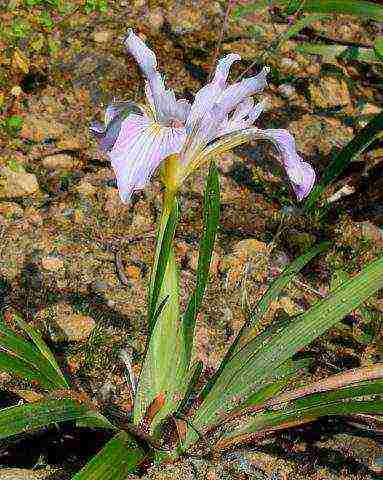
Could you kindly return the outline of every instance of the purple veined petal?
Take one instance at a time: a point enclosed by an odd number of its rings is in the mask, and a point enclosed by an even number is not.
[[[129,52],[133,55],[147,79],[147,83],[145,89],[146,95],[149,103],[157,120],[165,125],[171,125],[174,121],[184,123],[189,112],[190,108],[190,104],[185,99],[177,101],[174,93],[171,89],[166,89],[164,82],[161,75],[157,70],[157,62],[156,57],[153,51],[147,47],[145,43],[130,29],[125,40],[125,44]]]
[[[292,136],[287,130],[275,129],[262,130],[255,127],[251,127],[246,129],[233,132],[222,136],[212,142],[199,154],[199,159],[195,162],[198,166],[206,163],[209,159],[214,158],[221,154],[250,141],[258,139],[267,140],[271,141],[276,147],[281,155],[281,162],[292,184],[292,187],[298,199],[302,200],[310,193],[315,181],[315,172],[309,163],[304,161],[297,153],[294,140]]]
[[[269,67],[264,67],[260,73],[256,76],[244,79],[241,81],[231,85],[222,92],[218,101],[222,108],[228,113],[231,111],[247,97],[251,96],[258,92],[263,90],[267,85],[267,75],[270,71]]]
[[[167,127],[163,127],[153,122],[149,117],[131,114],[122,123],[121,128],[117,139],[112,149],[108,154],[115,172],[121,200],[125,203],[129,202],[131,196],[134,191],[143,188],[149,181],[155,170],[165,158],[172,154],[179,153],[185,140],[186,135],[184,129],[178,129]]]
[[[304,161],[297,153],[294,138],[287,130],[279,129],[258,130],[258,136],[266,138],[272,141],[279,151],[281,155],[281,162],[285,169],[297,198],[300,200],[304,199],[310,192],[315,182],[315,172],[311,165]]]
[[[128,102],[122,101],[120,102],[114,102],[107,106],[105,117],[105,124],[103,125],[99,122],[94,122],[91,124],[90,131],[95,137],[99,144],[101,149],[105,152],[111,151],[120,131],[122,122],[129,114],[134,113],[140,115],[143,113],[138,106],[133,102]]]
[[[236,54],[229,54],[221,59],[218,63],[212,82],[206,85],[197,92],[187,120],[186,126],[188,133],[191,133],[195,126],[203,117],[219,97],[225,87],[226,83],[232,64],[236,61],[240,60],[240,55]]]
[[[228,121],[222,124],[222,126],[218,132],[216,138],[238,131],[246,129],[252,126],[264,110],[268,102],[264,101],[260,102],[255,105],[252,97],[248,97],[240,103],[237,107],[233,114],[228,120]]]

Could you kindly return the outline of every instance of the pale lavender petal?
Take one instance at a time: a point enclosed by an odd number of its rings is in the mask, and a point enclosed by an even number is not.
[[[258,130],[259,136],[263,136],[271,140],[280,152],[281,154],[281,161],[292,184],[293,189],[298,199],[301,200],[309,194],[315,182],[315,173],[311,165],[304,161],[297,153],[294,139],[290,133],[286,130],[280,129],[269,129],[265,130]]]
[[[145,89],[148,100],[151,105],[157,120],[163,124],[171,125],[175,122],[185,123],[186,118],[190,110],[190,104],[184,99],[177,101],[173,91],[165,88],[164,82],[161,76],[157,70],[157,61],[154,52],[148,48],[142,40],[129,29],[125,42],[129,52],[133,55],[147,79],[147,83]]]
[[[99,122],[93,122],[90,127],[90,131],[95,137],[103,151],[107,152],[112,149],[115,142],[118,136],[123,120],[131,113],[140,114],[142,113],[138,106],[133,102],[114,102],[107,106],[105,115],[104,126]]]
[[[252,97],[248,97],[240,103],[237,107],[232,116],[225,122],[223,122],[221,127],[217,133],[216,138],[231,133],[251,127],[261,114],[263,112],[266,105],[265,101],[260,102],[255,105]]]
[[[236,54],[230,54],[219,60],[212,82],[200,89],[195,96],[194,102],[191,108],[189,117],[188,117],[186,126],[188,133],[192,132],[198,122],[203,118],[206,113],[218,99],[225,87],[226,83],[232,64],[236,61],[240,60],[240,55]]]
[[[264,67],[260,73],[253,77],[247,78],[228,87],[223,91],[219,99],[219,103],[224,110],[228,113],[230,112],[247,97],[251,96],[258,92],[262,91],[267,85],[267,75],[270,70],[268,67]]]
[[[117,139],[112,149],[109,153],[113,168],[116,174],[120,196],[123,202],[128,202],[133,191],[143,188],[148,182],[156,169],[165,158],[172,154],[179,153],[185,140],[185,130],[180,128],[162,127],[152,121],[149,117],[132,114],[122,122],[121,128]]]

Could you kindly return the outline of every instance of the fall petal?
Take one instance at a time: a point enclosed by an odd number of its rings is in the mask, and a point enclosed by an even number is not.
[[[143,188],[149,181],[154,172],[161,162],[170,155],[175,153],[179,153],[185,140],[185,133],[184,129],[178,129],[167,127],[162,127],[152,121],[149,117],[132,114],[122,122],[121,128],[117,139],[112,149],[109,153],[112,165],[116,175],[120,196],[123,202],[128,202],[134,190]]]
[[[144,42],[130,29],[125,40],[125,44],[129,52],[133,55],[141,69],[147,80],[146,88],[145,89],[147,98],[158,121],[164,123],[170,123],[175,120],[179,120],[181,122],[185,122],[188,113],[190,109],[190,104],[185,100],[176,100],[174,92],[170,89],[166,89],[164,82],[161,75],[157,70],[157,61],[154,52],[146,46]]]

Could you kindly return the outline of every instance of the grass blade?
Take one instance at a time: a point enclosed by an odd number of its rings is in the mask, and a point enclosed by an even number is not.
[[[376,3],[360,0],[292,0],[277,0],[275,2],[289,7],[287,13],[291,14],[300,9],[306,12],[317,13],[329,13],[355,15],[361,18],[376,20],[377,22],[383,21],[383,8]]]
[[[373,48],[360,47],[354,46],[335,45],[323,44],[303,43],[298,45],[295,49],[298,53],[309,55],[320,55],[329,60],[341,59],[345,61],[352,61],[354,60],[371,64],[379,64],[381,61]]]
[[[383,127],[383,113],[381,113],[376,116],[350,141],[336,156],[326,169],[321,180],[314,188],[307,199],[304,206],[304,211],[311,211],[319,197],[323,194],[326,188],[334,181],[353,159],[357,157],[376,139],[378,135],[382,133]]]
[[[256,305],[250,315],[248,320],[243,326],[228,351],[215,374],[202,391],[201,398],[204,399],[212,388],[218,377],[219,377],[229,361],[238,350],[255,335],[257,327],[264,316],[267,312],[271,303],[278,298],[281,293],[286,287],[307,264],[317,255],[323,252],[329,248],[331,242],[322,242],[292,262],[282,273],[279,277],[275,279],[269,288]]]
[[[25,322],[22,318],[15,314],[15,319],[17,323],[26,333],[31,339],[47,362],[49,363],[55,373],[55,380],[59,388],[70,388],[55,358],[37,330],[30,325]]]
[[[203,234],[200,243],[197,273],[196,287],[190,299],[185,313],[183,319],[184,330],[188,361],[190,364],[191,353],[192,349],[196,317],[200,307],[208,280],[210,266],[220,214],[220,192],[218,171],[214,162],[211,162],[208,176],[206,182],[204,197],[204,205],[203,209],[204,227]]]
[[[329,19],[328,15],[326,15],[319,13],[315,13],[313,14],[304,16],[298,20],[282,34],[278,43],[276,49],[280,49],[284,42],[285,42],[296,35],[302,30],[318,20]]]
[[[306,312],[298,316],[284,325],[277,325],[269,330],[267,335],[261,335],[261,342],[257,337],[249,342],[231,358],[214,386],[192,419],[192,423],[198,431],[204,432],[218,423],[223,414],[230,412],[257,390],[257,384],[262,386],[278,367],[300,350],[341,320],[348,313],[356,308],[364,301],[383,287],[383,257],[365,267],[359,275],[345,282],[331,293],[328,297],[318,302]],[[190,429],[188,432],[187,445],[196,440],[196,433]]]
[[[46,378],[41,372],[29,364],[17,357],[0,350],[0,371],[6,372],[10,374],[32,382],[36,382],[44,388],[48,389],[52,389],[52,385],[51,381]]]
[[[127,479],[128,475],[135,472],[138,466],[144,458],[144,452],[127,432],[120,432],[113,437],[103,448],[99,453],[95,456],[84,466],[82,470],[75,475],[72,480],[123,480]]]
[[[188,364],[180,313],[179,298],[178,272],[172,247],[169,247],[168,256],[168,261],[159,296],[159,303],[166,297],[167,301],[159,313],[150,338],[139,380],[134,405],[134,422],[137,426],[141,421],[145,421],[146,412],[151,404],[161,398],[162,405],[154,417],[150,421],[152,430],[170,413],[175,410],[186,387],[186,380]]]
[[[160,304],[159,298],[168,262],[176,227],[177,226],[179,214],[177,201],[175,197],[165,199],[163,212],[157,238],[157,248],[155,262],[153,268],[151,285],[149,299],[149,304],[148,321],[149,331],[152,332],[154,325],[154,318],[157,308],[159,302]]]
[[[10,407],[0,410],[0,440],[9,437],[56,423],[70,420],[74,420],[85,417],[94,416],[95,412],[90,412],[88,407],[71,399],[56,399],[42,402]]]

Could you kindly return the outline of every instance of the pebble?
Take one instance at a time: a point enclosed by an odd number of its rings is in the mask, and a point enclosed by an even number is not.
[[[65,341],[82,341],[87,339],[95,325],[95,321],[89,316],[78,314],[71,314],[73,315],[59,317],[55,320],[55,324],[52,328],[53,332],[51,334],[52,340],[56,342]]]
[[[0,470],[0,480],[41,480],[48,477],[52,472],[45,470],[33,470],[14,468],[4,468]]]
[[[57,257],[51,256],[47,256],[49,257],[42,258],[41,262],[44,269],[49,271],[53,271],[55,272],[60,270],[64,267],[64,263],[63,259]]]
[[[44,116],[35,114],[29,114],[24,120],[23,127],[19,135],[23,138],[31,140],[35,142],[41,142],[45,139],[57,139],[61,138],[65,136],[65,127],[52,118],[48,118]]]
[[[342,79],[331,77],[325,77],[320,79],[319,83],[311,83],[308,88],[309,93],[312,101],[316,107],[326,109],[330,108],[350,106],[351,102],[350,94],[346,82]]]
[[[34,174],[28,173],[21,171],[16,172],[7,167],[2,167],[4,168],[0,168],[0,196],[8,198],[17,197],[21,197],[33,194],[39,191],[39,185],[36,177]],[[5,179],[2,181],[1,176]]]
[[[20,218],[22,217],[24,212],[23,211],[22,207],[16,203],[12,202],[1,202],[0,205],[0,214],[4,216],[7,219],[11,219]]]
[[[93,36],[93,40],[97,43],[105,43],[109,41],[110,41],[112,34],[110,31],[104,30],[106,31],[99,31],[94,33]]]
[[[293,98],[296,94],[296,90],[295,87],[289,84],[281,84],[278,89],[282,97],[286,98],[287,99]]]
[[[42,162],[43,166],[49,170],[71,170],[74,166],[74,162],[72,157],[68,154],[57,154],[55,155],[50,155],[44,158]]]

